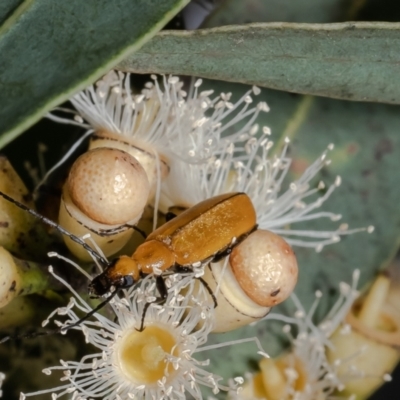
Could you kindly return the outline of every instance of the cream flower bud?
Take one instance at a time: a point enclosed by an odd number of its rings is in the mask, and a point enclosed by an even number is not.
[[[339,373],[350,378],[345,385],[344,394],[355,395],[359,398],[366,398],[371,394],[390,377],[390,372],[394,369],[400,358],[398,350],[400,343],[400,315],[396,309],[386,302],[390,283],[388,278],[382,275],[377,278],[364,299],[360,302],[355,303],[345,319],[350,329],[338,329],[332,336],[331,340],[333,347],[328,350],[328,358],[332,364],[337,365]]]
[[[230,256],[230,264],[234,274],[240,286],[249,297],[259,305],[267,307],[271,307],[280,303],[287,299],[293,290],[297,282],[298,270],[297,261],[294,252],[285,240],[278,235],[266,230],[257,230],[251,234],[248,238],[234,248]]]
[[[215,294],[217,298],[218,305],[215,310],[215,325],[212,332],[222,332],[229,331],[259,320],[269,313],[271,307],[285,300],[291,293],[297,281],[298,270],[296,258],[290,246],[279,236],[269,231],[257,230],[251,234],[242,242],[234,248],[229,258],[217,263],[212,263],[205,271],[204,279]]]
[[[145,172],[138,161],[134,157],[123,151],[104,147],[89,151],[78,158],[71,169],[67,182],[64,186],[59,217],[59,223],[66,229],[77,236],[82,236],[89,233],[106,256],[112,255],[123,247],[132,235],[133,231],[129,226],[136,224],[140,218],[149,196],[149,183]],[[66,244],[75,255],[84,260],[90,260],[87,251],[70,239],[65,237]]]
[[[169,166],[156,149],[153,148],[148,144],[137,139],[126,137],[106,131],[99,131],[92,135],[91,140],[89,145],[89,149],[93,149],[107,147],[122,150],[128,153],[138,161],[146,173],[149,184],[149,198],[153,198],[156,191],[156,187],[158,179],[164,179],[168,174],[169,170]]]
[[[68,179],[67,184],[71,199],[78,208],[90,218],[98,222],[111,225],[124,223],[140,217],[147,202],[149,191],[149,184],[145,172],[139,162],[133,157],[123,151],[109,148],[99,148],[85,153],[76,161],[71,169]]]
[[[45,267],[37,263],[16,258],[4,248],[0,246],[0,309],[8,304],[15,298],[35,293],[40,293],[49,290],[56,290],[60,288],[56,281],[49,276]]]

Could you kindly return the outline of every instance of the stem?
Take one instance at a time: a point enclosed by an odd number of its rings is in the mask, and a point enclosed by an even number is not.
[[[358,318],[366,327],[372,328],[376,326],[383,305],[384,305],[389,289],[390,281],[386,276],[380,275],[375,281],[372,286],[363,303],[361,309],[359,313]]]

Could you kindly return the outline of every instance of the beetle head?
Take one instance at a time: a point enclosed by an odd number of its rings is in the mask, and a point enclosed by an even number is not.
[[[88,290],[89,288],[89,295],[94,298],[100,297],[111,291],[111,288],[114,284],[110,281],[105,272],[104,272],[94,278],[89,285]]]
[[[93,297],[99,297],[120,288],[128,288],[135,284],[140,278],[139,268],[135,260],[130,257],[123,255],[112,261],[101,274],[95,277],[89,285],[89,294]]]

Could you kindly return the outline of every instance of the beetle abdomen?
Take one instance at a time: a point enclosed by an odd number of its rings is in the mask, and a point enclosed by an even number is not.
[[[176,262],[180,265],[189,265],[209,258],[230,246],[233,239],[249,233],[256,226],[256,214],[250,198],[244,193],[228,193],[208,199],[187,210],[152,233],[146,240],[156,239],[168,245],[176,256]]]

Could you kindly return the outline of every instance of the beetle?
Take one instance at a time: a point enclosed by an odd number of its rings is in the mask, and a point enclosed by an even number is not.
[[[104,271],[94,278],[89,285],[89,294],[93,297],[100,297],[110,293],[109,297],[81,319],[75,323],[56,331],[60,332],[72,328],[87,319],[111,300],[116,294],[119,289],[128,288],[134,285],[147,275],[155,273],[156,277],[156,283],[160,296],[155,301],[160,304],[167,298],[167,289],[162,275],[164,271],[179,272],[186,272],[210,262],[217,261],[229,254],[235,246],[245,239],[248,235],[257,229],[256,218],[256,212],[250,198],[245,193],[239,192],[223,194],[207,199],[184,211],[164,224],[149,235],[142,244],[138,246],[132,256],[123,255],[109,262],[80,238],[70,233],[56,223],[42,216],[35,211],[20,203],[0,191],[0,196],[20,207],[81,245],[95,257],[104,266]],[[153,303],[148,303],[143,312],[140,330],[143,330],[145,313],[148,306]],[[201,278],[197,278],[203,282],[209,291],[208,285]]]
[[[130,287],[142,277],[156,271],[161,272],[172,268],[185,270],[193,266],[199,266],[207,262],[215,261],[229,254],[235,246],[256,229],[256,213],[249,197],[244,193],[228,193],[205,200],[186,210],[151,233],[130,257],[124,255],[119,257],[106,267],[103,273],[93,279],[89,287],[90,295],[101,296],[109,292],[111,287],[122,288]]]

